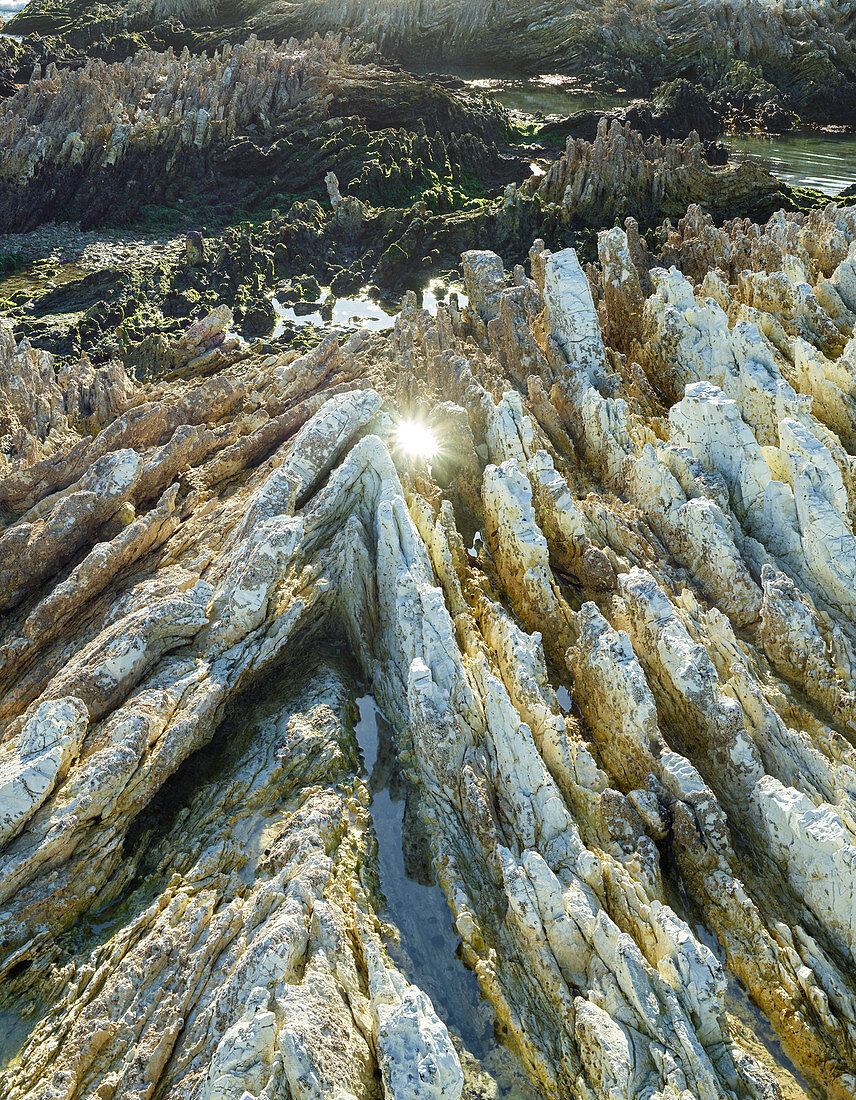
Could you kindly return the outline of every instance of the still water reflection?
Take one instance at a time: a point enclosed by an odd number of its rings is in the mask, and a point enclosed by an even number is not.
[[[358,327],[373,331],[384,331],[392,328],[400,308],[399,304],[375,301],[366,290],[355,296],[335,298],[327,287],[320,289],[324,300],[310,305],[285,305],[276,297],[272,297],[272,304],[277,317],[271,338],[277,338],[283,334],[289,324],[297,326],[313,325],[317,327],[328,325],[335,327]],[[448,286],[440,280],[433,280],[418,292],[417,299],[421,307],[436,315],[439,301],[446,301],[449,293],[457,294],[459,308],[463,309],[468,300],[462,288],[456,285]]]
[[[856,183],[856,133],[838,134],[821,131],[804,131],[785,135],[733,135],[723,139],[737,160],[751,156],[763,158],[774,175],[793,186],[814,187],[831,196]],[[531,115],[568,115],[581,110],[607,110],[630,103],[631,96],[602,96],[580,91],[573,79],[549,74],[531,77],[494,77],[478,74],[465,79],[472,89],[489,92],[507,108]]]
[[[462,1100],[541,1100],[541,1094],[528,1081],[510,1050],[498,1043],[494,1033],[495,1016],[490,1004],[482,999],[477,977],[465,967],[460,957],[460,943],[443,890],[435,881],[428,845],[416,813],[412,789],[398,768],[394,729],[382,717],[371,695],[357,699],[360,716],[355,731],[362,752],[372,794],[371,812],[378,841],[378,856],[381,885],[391,918],[401,933],[401,956],[393,944],[389,951],[406,976],[428,994],[436,1010],[449,1029],[459,1053],[466,1082]]]
[[[770,136],[760,135],[736,135],[728,138],[727,143],[736,158],[751,156],[764,158],[775,175],[793,186],[808,186],[817,188],[830,195],[835,195],[843,189],[856,184],[856,134],[832,134],[808,131],[795,134]]]

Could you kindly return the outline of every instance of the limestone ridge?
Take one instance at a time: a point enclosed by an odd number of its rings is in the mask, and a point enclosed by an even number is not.
[[[353,675],[329,644],[348,650],[396,732],[465,955],[523,1063],[551,1098],[778,1097],[780,1068],[733,1033],[726,974],[738,976],[804,1077],[833,1096],[856,1097],[854,710],[856,547],[853,531],[853,339],[856,320],[856,211],[834,208],[721,227],[692,208],[650,253],[633,223],[600,234],[598,263],[585,273],[574,252],[531,248],[531,277],[481,250],[462,257],[470,308],[441,304],[433,316],[408,297],[390,335],[329,337],[307,353],[260,354],[227,337],[232,317],[223,308],[171,343],[181,376],[139,383],[117,367],[70,364],[55,378],[50,355],[0,338],[7,526],[0,538],[0,600],[7,617],[0,655],[0,935],[4,1009],[30,1013],[31,1031],[1,1077],[7,1097],[381,1096],[459,1098],[466,1084],[453,1036],[426,997],[391,963],[373,865],[369,797],[350,730]],[[430,468],[401,451],[396,422],[421,410],[441,442]],[[572,710],[560,705],[554,684],[571,691]]]

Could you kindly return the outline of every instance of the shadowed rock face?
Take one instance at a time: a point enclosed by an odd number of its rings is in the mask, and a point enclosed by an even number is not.
[[[811,1089],[856,1097],[856,930],[854,926],[856,633],[853,439],[856,211],[832,206],[809,214],[779,212],[765,224],[715,221],[692,207],[650,252],[633,221],[600,233],[597,264],[533,243],[529,274],[478,248],[461,258],[470,306],[419,310],[409,294],[390,334],[332,334],[304,354],[239,345],[224,306],[165,343],[172,374],[140,383],[117,366],[69,363],[55,376],[52,359],[0,333],[0,381],[4,405],[0,598],[6,611],[0,649],[0,1007],[22,1038],[1,1073],[4,1096],[409,1098],[477,1096],[456,1039],[393,950],[378,881],[369,789],[356,752],[353,699],[369,690],[394,730],[397,751],[466,958],[526,1071],[549,1098],[765,1098],[806,1095],[785,1066],[783,1050]],[[776,1032],[775,1057],[736,1024],[732,981],[737,978]]]
[[[818,0],[805,4],[791,0],[775,10],[761,0],[744,0],[736,5],[710,0],[701,4],[650,2],[643,4],[596,5],[510,0],[494,3],[453,0],[307,0],[286,4],[273,0],[219,3],[215,0],[136,0],[109,11],[81,0],[46,6],[35,0],[13,24],[19,33],[62,34],[78,45],[116,33],[147,29],[173,16],[214,42],[249,28],[265,38],[346,30],[409,63],[474,62],[520,71],[562,71],[647,91],[663,81],[683,77],[718,89],[726,103],[739,105],[747,95],[760,106],[782,97],[786,108],[805,116],[841,121],[842,113],[853,119],[853,88],[856,71],[852,41],[856,11],[853,4]],[[767,111],[771,118],[782,104]]]

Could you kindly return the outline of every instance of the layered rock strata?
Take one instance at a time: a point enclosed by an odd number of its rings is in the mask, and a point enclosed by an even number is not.
[[[381,4],[355,0],[345,5],[327,0],[282,5],[262,0],[237,5],[211,0],[133,0],[107,11],[100,5],[78,0],[47,4],[35,0],[12,22],[18,33],[61,34],[77,45],[144,32],[176,18],[199,33],[200,39],[217,42],[247,24],[260,35],[279,37],[346,30],[409,62],[465,62],[526,71],[562,71],[646,90],[663,81],[684,78],[714,88],[724,105],[739,112],[758,107],[768,116],[794,109],[799,115],[839,122],[842,110],[853,118],[853,5],[820,0],[805,4],[790,0],[774,11],[758,0],[729,4],[713,0],[694,6],[653,1],[640,5],[525,3],[520,0],[462,5],[450,0],[385,0]]]
[[[513,160],[505,164],[495,142],[504,138],[507,118],[499,106],[349,55],[349,39],[339,34],[277,44],[250,37],[241,45],[226,44],[208,54],[141,49],[120,63],[90,56],[79,66],[35,65],[27,83],[0,101],[0,217],[6,230],[28,229],[57,212],[90,225],[134,220],[142,211],[190,195],[202,198],[199,209],[227,200],[233,208],[268,198],[268,208],[302,191],[320,192],[325,174],[335,167],[346,184],[353,178],[371,195],[380,187],[388,204],[438,183],[460,184],[460,173],[479,163],[488,176],[514,177]],[[392,175],[381,170],[391,146],[399,162]],[[366,150],[376,130],[381,149]]]
[[[784,1051],[813,1090],[856,1097],[856,979],[853,914],[856,554],[849,408],[856,301],[854,211],[830,209],[720,227],[693,209],[650,254],[631,223],[601,234],[598,263],[585,273],[575,253],[532,246],[529,276],[481,249],[462,258],[470,306],[420,310],[409,295],[390,335],[330,336],[308,352],[263,354],[228,337],[232,317],[221,308],[169,343],[170,375],[140,383],[116,366],[64,365],[2,333],[0,371],[4,408],[0,597],[6,616],[0,656],[0,932],[3,1011],[17,1021],[2,1078],[6,1096],[474,1096],[466,1051],[398,957],[378,881],[371,801],[354,742],[352,699],[368,687],[394,731],[464,955],[526,1071],[548,1097],[775,1097],[800,1091],[786,1067],[735,1025],[735,978],[770,1022]],[[435,433],[437,454],[414,458],[413,420]]]

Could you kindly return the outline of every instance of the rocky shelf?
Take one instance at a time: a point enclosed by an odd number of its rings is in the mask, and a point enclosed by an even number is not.
[[[429,1000],[390,962],[371,839],[371,808],[352,733],[356,677],[368,686],[392,725],[465,955],[520,1059],[547,1096],[779,1096],[777,1077],[730,1032],[725,977],[733,973],[770,1020],[799,1073],[830,1095],[854,1096],[853,775],[856,547],[852,528],[856,215],[833,208],[717,227],[694,207],[652,255],[633,223],[599,234],[599,260],[584,273],[574,251],[531,247],[531,277],[484,250],[462,256],[469,307],[441,304],[433,317],[408,298],[391,334],[330,336],[306,353],[260,354],[228,337],[230,311],[217,309],[172,342],[173,378],[136,383],[119,364],[63,366],[3,331],[1,381],[5,400],[2,562],[2,887],[3,1004],[31,1022],[3,1077],[6,1096],[461,1095],[461,1057]],[[412,454],[414,419],[433,435],[432,454]],[[276,689],[275,721],[250,717]]]

